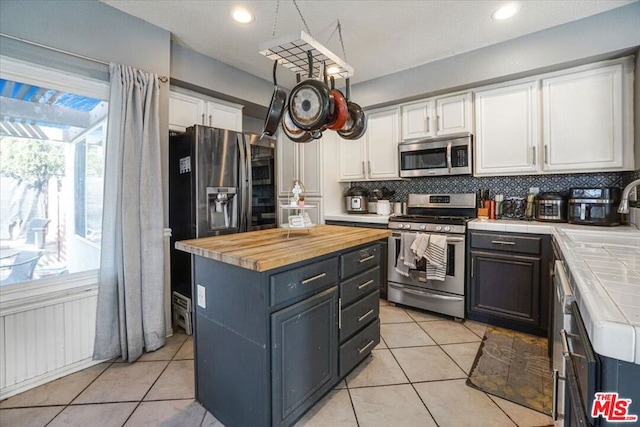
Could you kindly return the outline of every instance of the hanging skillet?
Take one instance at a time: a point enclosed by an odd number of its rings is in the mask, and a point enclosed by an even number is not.
[[[292,121],[289,112],[288,107],[285,106],[281,121],[282,121],[282,128],[285,134],[288,138],[294,142],[300,143],[304,143],[309,142],[313,139],[312,133],[301,129]]]
[[[356,103],[349,101],[350,97],[350,81],[348,77],[346,80],[346,90],[347,108],[348,112],[345,124],[341,129],[337,131],[343,139],[352,140],[358,139],[362,137],[366,131],[367,126],[367,122],[365,114],[361,107]]]
[[[331,130],[339,130],[345,125],[348,115],[347,102],[345,98],[339,90],[335,89],[335,80],[333,76],[331,76],[331,92],[334,99],[335,108],[334,113],[331,118],[327,124],[327,128]]]
[[[315,131],[319,130],[326,125],[328,119],[333,112],[334,106],[334,101],[331,92],[328,87],[324,82],[313,79],[313,60],[311,51],[308,51],[309,77],[295,86],[290,93],[288,105],[291,118],[294,123],[301,129],[309,131]]]
[[[273,70],[274,92],[270,104],[267,116],[264,125],[262,135],[274,136],[277,130],[278,125],[281,119],[286,102],[287,95],[285,91],[277,86],[276,73],[277,65],[277,61],[274,61]]]

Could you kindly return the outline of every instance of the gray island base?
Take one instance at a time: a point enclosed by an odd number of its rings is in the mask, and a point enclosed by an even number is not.
[[[289,426],[293,424],[363,360],[380,341],[379,298],[381,247],[377,240],[387,237],[387,231],[377,230],[369,242],[264,271],[258,271],[199,255],[193,255],[194,317],[193,322],[196,399],[227,427]],[[208,237],[175,245],[180,249],[195,253],[198,240],[217,239]],[[322,226],[336,232],[349,227]]]

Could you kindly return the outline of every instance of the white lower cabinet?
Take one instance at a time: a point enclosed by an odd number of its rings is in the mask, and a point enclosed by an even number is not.
[[[379,180],[399,179],[398,146],[400,139],[400,107],[392,107],[367,112],[367,129],[364,136],[357,140],[345,140],[339,137],[339,180],[344,181]]]

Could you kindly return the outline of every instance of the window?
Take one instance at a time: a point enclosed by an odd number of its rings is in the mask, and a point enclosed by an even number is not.
[[[19,284],[23,286],[42,278],[68,280],[68,275],[99,269],[105,143],[108,106],[108,84],[3,58],[0,70],[0,286]]]

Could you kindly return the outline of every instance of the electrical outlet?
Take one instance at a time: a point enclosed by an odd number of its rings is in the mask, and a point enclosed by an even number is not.
[[[537,195],[539,192],[539,187],[530,187],[529,192],[531,194]]]
[[[197,287],[197,303],[199,307],[207,309],[206,308],[206,295],[205,290],[207,290],[203,286],[198,284]]]

